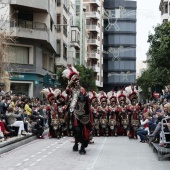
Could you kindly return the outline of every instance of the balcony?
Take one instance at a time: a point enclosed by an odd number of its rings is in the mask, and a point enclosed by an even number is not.
[[[79,27],[75,26],[71,26],[71,46],[75,47],[75,49],[79,50],[80,48],[80,32]]]
[[[87,59],[95,59],[99,60],[100,59],[100,55],[98,53],[90,52],[92,53],[87,53]]]
[[[95,73],[96,72],[99,73],[100,71],[100,67],[97,66],[97,63],[96,65],[90,66],[88,66],[89,69],[93,69]]]
[[[12,32],[11,36],[27,38],[34,39],[44,40],[48,41],[48,36],[47,27],[45,23],[35,22],[23,20],[11,20],[10,23],[10,27]]]
[[[100,14],[96,11],[92,12],[86,12],[86,18],[89,18],[100,19]]]
[[[99,8],[100,4],[100,0],[83,0],[83,2],[86,6],[86,4],[90,4],[97,5]]]
[[[101,87],[103,87],[103,82],[101,82],[97,80],[96,81],[96,86]]]
[[[91,45],[100,46],[100,41],[97,39],[88,39],[87,41],[87,45]]]
[[[11,0],[10,4],[13,5],[23,6],[37,9],[44,11],[48,11],[48,1],[46,0],[24,0],[26,1],[20,0]]]
[[[100,28],[96,25],[86,25],[87,32],[88,31],[94,31],[99,33],[100,32]]]

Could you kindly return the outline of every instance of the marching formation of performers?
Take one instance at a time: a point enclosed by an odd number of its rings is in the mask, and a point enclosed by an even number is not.
[[[49,138],[59,138],[65,135],[74,136],[75,140],[75,143],[73,147],[73,151],[79,151],[80,154],[84,154],[86,153],[85,149],[91,141],[91,136],[111,136],[126,135],[130,138],[134,138],[137,139],[137,130],[139,126],[140,122],[139,113],[140,109],[140,105],[138,103],[138,96],[137,92],[133,86],[129,86],[124,89],[117,92],[111,91],[106,94],[103,90],[98,93],[94,92],[87,92],[79,83],[79,74],[77,70],[72,66],[68,66],[68,68],[63,71],[63,77],[68,78],[68,84],[65,90],[61,91],[60,89],[51,90],[53,89],[44,89],[41,93],[46,94],[49,104],[46,109],[48,114],[49,134]],[[81,144],[80,149],[78,149],[78,144]],[[43,93],[46,91],[48,93]]]

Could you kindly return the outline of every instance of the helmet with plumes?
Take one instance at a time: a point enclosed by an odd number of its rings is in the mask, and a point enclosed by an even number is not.
[[[105,92],[104,91],[100,91],[98,95],[99,100],[102,104],[102,102],[107,102],[107,96]]]
[[[117,93],[118,102],[119,101],[126,101],[126,92],[123,90],[119,90]]]
[[[91,103],[96,102],[98,102],[97,94],[94,90],[93,92],[89,92],[89,98]]]
[[[129,93],[127,94],[130,101],[134,100],[132,99],[137,99],[138,97],[137,92],[134,87],[135,86],[131,85],[129,90],[127,92]]]
[[[67,101],[68,97],[68,95],[65,90],[60,94],[59,99],[60,100],[65,101],[63,102]]]
[[[67,67],[62,73],[62,77],[64,77],[68,79],[69,80],[71,80],[72,77],[75,76],[75,79],[79,79],[79,72],[76,70],[77,69],[70,65],[67,65]]]
[[[112,91],[108,92],[107,95],[109,102],[117,102],[117,94],[116,91],[115,93],[113,89]]]

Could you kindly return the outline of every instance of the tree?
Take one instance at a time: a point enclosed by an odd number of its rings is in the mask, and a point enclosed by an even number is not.
[[[79,73],[80,77],[80,83],[86,90],[87,91],[93,91],[91,90],[97,91],[97,86],[96,88],[94,73],[93,69],[89,69],[87,68],[83,65],[76,65],[75,67]],[[62,88],[66,88],[68,81],[67,79],[62,77],[62,73],[65,68],[63,66],[63,68],[59,70],[57,74],[58,74],[58,80],[61,85]]]
[[[170,23],[168,22],[167,22],[154,28],[154,34],[150,34],[148,37],[148,43],[150,43],[148,54],[151,57],[145,62],[149,64],[149,66],[148,70],[144,71],[144,72],[141,77],[137,79],[137,84],[141,87],[145,94],[147,92],[147,88],[149,87],[153,88],[157,86],[164,86],[169,84],[170,82],[170,61],[169,63],[170,57]]]

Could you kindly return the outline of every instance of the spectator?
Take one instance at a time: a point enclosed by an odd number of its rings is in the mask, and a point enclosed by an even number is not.
[[[141,116],[140,124],[141,122],[141,127],[138,129],[137,134],[139,136],[141,140],[140,142],[145,143],[147,139],[147,135],[149,134],[149,125],[148,124],[150,120],[150,119],[149,115],[150,116],[149,112],[145,112],[143,115],[143,119]]]
[[[19,127],[18,135],[25,135],[26,133],[24,127],[24,122],[22,121],[17,121],[16,117],[17,118],[21,117],[21,113],[22,111],[19,107],[18,110],[19,108],[18,112],[13,110],[15,109],[11,106],[9,106],[9,107],[6,114],[7,120],[8,125],[16,127]],[[20,112],[19,113],[19,114],[16,113]]]
[[[27,115],[29,116],[27,117],[30,117],[32,113],[32,110],[28,103],[28,100],[26,98],[25,103],[24,110],[25,110]]]

